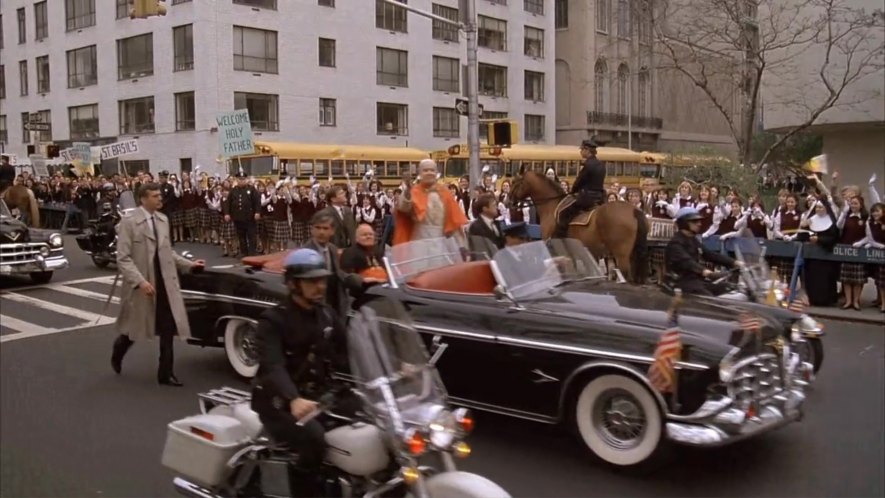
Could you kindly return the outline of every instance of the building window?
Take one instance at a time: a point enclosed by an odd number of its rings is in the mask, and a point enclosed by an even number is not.
[[[21,115],[21,123],[22,143],[26,144],[31,142],[31,138],[30,134],[31,132],[24,127],[28,123],[29,117],[29,113],[24,111]]]
[[[70,140],[85,140],[98,138],[100,136],[99,127],[99,121],[98,104],[85,105],[74,107],[69,107],[69,118]]]
[[[529,101],[540,102],[544,102],[544,73],[529,71],[525,71],[525,99]]]
[[[652,28],[652,16],[648,0],[640,0],[639,17],[637,24],[638,32],[639,30],[638,37],[641,44],[651,44]]]
[[[319,98],[319,122],[320,126],[336,126],[336,99],[324,98]]]
[[[248,109],[252,128],[253,130],[262,131],[279,131],[279,110],[278,95],[270,94],[263,94],[239,92],[235,92],[234,97],[234,105],[235,109]]]
[[[29,91],[28,74],[27,61],[24,60],[19,62],[20,88],[20,96],[27,96]]]
[[[149,160],[121,160],[119,163],[125,175],[132,177],[136,177],[141,173],[150,171],[150,164]]]
[[[482,117],[485,120],[504,120],[508,118],[508,113],[504,112],[486,111],[484,109]],[[488,127],[482,123],[479,128],[480,135],[480,139],[487,141],[488,137]]]
[[[484,95],[498,97],[507,97],[507,68],[502,66],[498,66],[487,64],[479,63],[478,71],[479,73],[479,94]]]
[[[334,8],[335,6],[335,0],[318,0],[318,5],[321,6],[329,7]]]
[[[378,85],[394,86],[401,87],[408,87],[408,52],[399,50],[377,47],[376,52],[376,81]]]
[[[18,43],[22,44],[26,43],[26,26],[25,9],[20,7],[17,11],[18,35]]]
[[[376,28],[405,33],[407,32],[407,11],[400,7],[386,3],[382,0],[376,0]],[[407,0],[400,0],[401,3],[407,3]]]
[[[52,135],[51,110],[41,110],[36,113],[38,117],[38,122],[43,123],[49,125],[49,129],[45,131],[34,132],[37,142],[48,142],[52,141]],[[26,117],[28,116],[27,112],[22,114]]]
[[[152,33],[148,33],[141,35],[117,40],[118,70],[118,80],[123,80],[153,75],[153,56]]]
[[[130,9],[132,8],[132,4],[131,0],[116,0],[116,19],[122,19],[128,17],[130,14]]]
[[[0,99],[6,99],[5,74],[5,66],[0,64]]]
[[[42,94],[48,93],[50,90],[50,70],[49,57],[47,56],[38,57],[35,62],[36,62],[37,88],[37,93]]]
[[[258,8],[262,8],[272,10],[277,10],[277,0],[233,0],[233,3],[236,4],[244,5]]]
[[[540,15],[544,15],[544,0],[524,0],[524,10],[531,13]]]
[[[174,54],[174,72],[192,70],[194,66],[193,47],[193,24],[186,25],[173,28]]]
[[[649,95],[649,73],[647,68],[642,68],[638,76],[638,113],[640,117],[650,117],[651,115],[648,109]]]
[[[378,102],[376,111],[377,117],[377,134],[382,135],[391,135],[408,136],[408,106],[402,104],[382,103]]]
[[[618,37],[628,39],[632,36],[632,27],[630,7],[630,2],[627,0],[618,0]]]
[[[606,112],[607,108],[608,71],[606,61],[601,59],[596,62],[595,67],[594,94],[595,106],[596,112]]]
[[[65,0],[66,4],[66,29],[69,31],[84,28],[95,25],[95,5],[94,0]]]
[[[319,38],[319,66],[324,67],[336,67],[336,41],[332,39]]]
[[[596,0],[596,30],[603,33],[607,33],[609,32],[611,16],[611,0]]]
[[[195,103],[194,92],[175,93],[176,130],[177,131],[190,131],[195,130]]]
[[[432,37],[434,39],[452,42],[459,42],[459,32],[456,26],[436,20],[432,20]],[[436,15],[453,21],[454,22],[459,22],[459,16],[458,9],[441,5],[434,3],[432,6],[432,13]]]
[[[554,8],[555,10],[555,29],[564,29],[568,28],[568,4],[569,0],[555,0]]]
[[[47,4],[46,0],[35,4],[34,3],[35,23],[35,40],[42,40],[48,37],[48,25]]]
[[[433,91],[458,92],[459,88],[459,83],[460,61],[456,59],[438,56],[433,56]]]
[[[193,172],[193,165],[192,158],[179,158],[179,169],[181,173],[189,173],[189,174]]]
[[[524,54],[531,57],[540,58],[544,58],[544,31],[533,27],[525,26],[524,43]]]
[[[480,15],[478,18],[478,46],[501,51],[506,51],[506,43],[507,23],[506,21]]]
[[[234,70],[276,74],[278,70],[277,45],[277,33],[273,31],[234,26],[233,31],[234,35]]]
[[[460,137],[460,118],[457,114],[454,109],[433,107],[433,137],[456,138]]]
[[[97,83],[96,45],[90,46],[68,51],[67,58],[68,88],[75,88],[89,86]]]
[[[0,14],[0,49],[4,48],[4,35],[3,24],[2,20],[3,18],[2,14]]]
[[[5,115],[0,115],[0,143],[6,144],[8,141],[7,120]]]
[[[539,141],[544,140],[545,116],[541,115],[535,115],[525,114],[525,139],[528,141]]]
[[[629,80],[630,74],[629,67],[625,64],[621,64],[618,69],[617,96],[618,113],[623,114],[627,114],[628,101],[629,97],[628,93],[629,91]]]
[[[154,96],[141,98],[119,101],[119,111],[120,135],[130,135],[155,132],[154,111]]]

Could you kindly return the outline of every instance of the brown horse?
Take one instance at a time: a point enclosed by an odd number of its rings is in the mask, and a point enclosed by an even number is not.
[[[648,274],[647,241],[648,225],[644,214],[626,202],[619,201],[602,204],[589,215],[582,213],[575,217],[568,229],[568,237],[580,240],[597,259],[606,256],[613,256],[617,266],[628,279],[635,283],[644,283]],[[566,194],[559,185],[545,176],[533,171],[528,171],[519,175],[513,182],[511,188],[511,196],[517,201],[531,200],[537,210],[543,239],[550,239],[556,228],[556,218],[559,206],[573,200],[573,196]]]
[[[13,185],[4,190],[0,195],[7,205],[10,210],[17,208],[20,212],[28,214],[28,225],[32,227],[40,227],[40,221],[39,205],[31,189],[23,185]]]

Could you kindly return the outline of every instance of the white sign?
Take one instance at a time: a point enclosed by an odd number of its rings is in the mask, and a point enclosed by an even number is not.
[[[101,160],[105,160],[132,154],[136,154],[139,152],[138,141],[134,139],[124,141],[102,146],[101,147]]]
[[[39,177],[46,177],[50,176],[46,164],[46,160],[43,156],[37,155],[30,155],[31,164],[35,175]]]
[[[59,151],[59,154],[65,162],[72,162],[75,158],[75,152],[73,148],[67,148]]]
[[[81,162],[86,163],[92,163],[91,148],[89,143],[80,142],[73,143],[74,154]]]
[[[247,109],[244,109],[226,113],[221,113],[216,116],[219,138],[219,155],[226,158],[250,154],[254,154],[254,147],[251,126]]]

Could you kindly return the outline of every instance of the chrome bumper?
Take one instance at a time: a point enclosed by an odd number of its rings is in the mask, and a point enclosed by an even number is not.
[[[69,266],[69,261],[62,255],[51,255],[45,258],[38,255],[26,261],[14,261],[10,262],[0,261],[0,275],[28,274],[34,272],[45,272],[63,269]]]

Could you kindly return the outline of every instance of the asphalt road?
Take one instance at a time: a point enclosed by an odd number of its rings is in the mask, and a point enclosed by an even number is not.
[[[0,469],[0,496],[133,497],[173,496],[172,473],[159,464],[167,422],[197,412],[196,392],[224,385],[245,386],[229,369],[223,351],[184,345],[176,346],[176,372],[187,386],[179,389],[158,386],[155,380],[157,344],[137,344],[127,357],[122,376],[115,376],[108,365],[113,328],[102,324],[112,319],[116,304],[106,311],[98,295],[108,291],[114,270],[96,270],[69,239],[67,252],[73,267],[58,274],[50,285],[32,289],[26,280],[0,280]],[[470,439],[474,452],[462,467],[493,479],[515,496],[881,496],[885,493],[885,332],[880,326],[827,322],[826,362],[808,401],[805,420],[775,432],[714,451],[673,447],[656,467],[639,472],[613,469],[593,460],[566,430],[485,414],[477,415],[477,429]],[[194,247],[195,254],[221,264],[217,248]],[[80,289],[94,294],[76,295]]]

